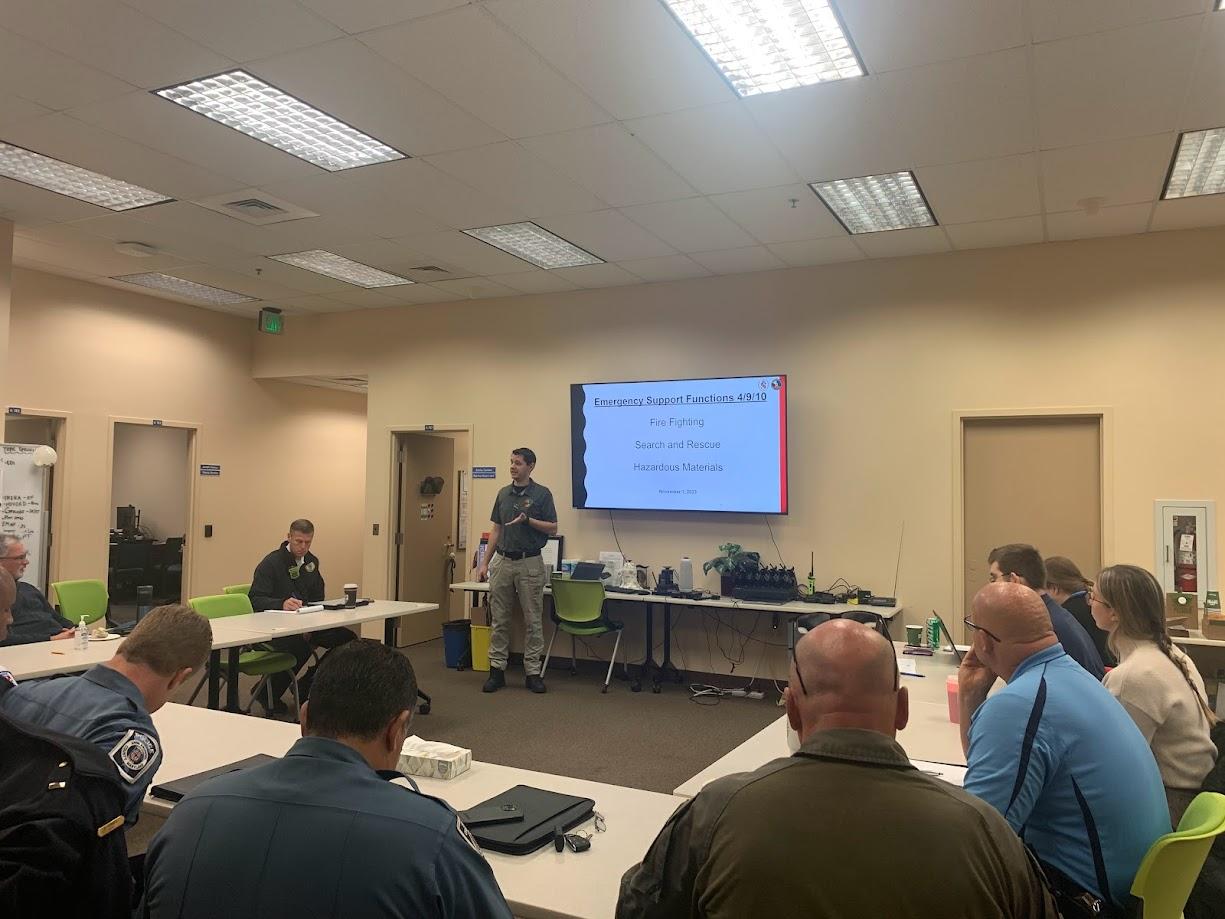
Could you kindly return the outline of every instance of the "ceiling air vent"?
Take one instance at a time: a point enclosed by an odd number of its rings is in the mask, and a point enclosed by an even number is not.
[[[288,202],[266,194],[258,189],[251,188],[205,199],[197,199],[194,203],[214,211],[254,225],[267,225],[318,216],[317,214]]]

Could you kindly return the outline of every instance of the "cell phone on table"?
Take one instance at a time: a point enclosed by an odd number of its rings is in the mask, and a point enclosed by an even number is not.
[[[480,806],[458,813],[465,825],[469,827],[492,825],[522,821],[524,817],[522,810],[517,804],[505,803],[500,805]]]

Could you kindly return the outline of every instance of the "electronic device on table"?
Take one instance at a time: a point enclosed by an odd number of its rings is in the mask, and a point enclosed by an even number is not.
[[[753,601],[782,603],[794,600],[800,595],[794,567],[765,566],[753,571],[737,573],[732,596],[738,599]]]
[[[606,568],[604,562],[598,562],[580,561],[575,566],[571,575],[570,579],[580,581],[601,581],[606,576]]]

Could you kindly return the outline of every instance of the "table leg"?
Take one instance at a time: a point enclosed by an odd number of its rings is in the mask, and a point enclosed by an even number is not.
[[[227,689],[226,710],[235,713],[241,712],[239,704],[239,658],[241,649],[238,645],[228,649],[227,672]]]
[[[684,676],[673,663],[671,659],[671,604],[664,602],[664,627],[663,650],[663,660],[659,667],[660,674],[664,675],[670,671],[674,681],[679,684],[684,683]]]
[[[398,625],[398,619],[390,617],[384,620],[384,642],[387,646],[395,648],[396,644]]]
[[[653,616],[654,604],[646,601],[645,605],[646,633],[646,650],[644,660],[639,670],[639,683],[649,678],[652,683],[652,692],[657,693],[661,692],[659,666],[655,661],[653,655]]]
[[[219,650],[211,650],[209,656],[208,665],[208,694],[207,705],[209,709],[218,710],[220,703],[220,684],[221,654]]]

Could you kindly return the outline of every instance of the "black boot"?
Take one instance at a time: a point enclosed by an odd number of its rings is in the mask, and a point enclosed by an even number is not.
[[[486,693],[493,693],[505,686],[505,674],[504,670],[491,666],[488,677],[483,686],[482,691]]]

